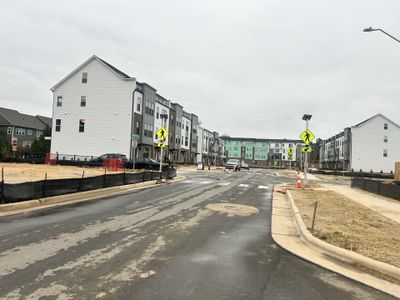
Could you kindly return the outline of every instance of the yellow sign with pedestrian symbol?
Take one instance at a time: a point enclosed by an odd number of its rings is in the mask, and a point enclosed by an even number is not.
[[[288,151],[289,154],[292,154],[294,152],[294,148],[289,148]]]
[[[163,140],[167,138],[166,137],[168,136],[168,131],[164,128],[160,128],[156,133],[156,134],[158,138]]]
[[[312,152],[312,148],[308,145],[304,146],[306,147],[302,147],[302,152]]]
[[[288,157],[289,160],[292,160],[293,158],[292,154],[289,154]]]
[[[302,133],[301,133],[299,137],[300,137],[303,142],[308,145],[310,143],[315,139],[315,135],[309,130],[307,129]],[[310,152],[312,151],[307,151]]]

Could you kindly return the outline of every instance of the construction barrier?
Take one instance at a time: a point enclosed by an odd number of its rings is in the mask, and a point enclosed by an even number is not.
[[[176,169],[168,168],[162,172],[148,171],[132,173],[105,174],[100,176],[64,179],[47,179],[39,181],[10,184],[6,183],[2,180],[0,187],[0,203],[4,204],[47,197],[55,196],[78,192],[99,189],[103,188],[143,182],[160,179],[171,179],[176,176]]]

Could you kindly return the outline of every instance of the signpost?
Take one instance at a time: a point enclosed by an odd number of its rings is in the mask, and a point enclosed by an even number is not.
[[[12,151],[15,152],[17,151],[17,140],[13,140],[12,143]]]
[[[133,164],[132,168],[135,169],[136,150],[136,149],[138,146],[138,144],[140,140],[140,135],[136,134],[132,134],[132,148],[133,152],[132,157]]]
[[[161,148],[160,155],[160,167],[159,171],[162,172],[163,153],[163,150],[166,146],[165,142],[166,140],[168,135],[168,131],[164,128],[160,128],[156,133],[156,134],[159,139],[157,146]]]
[[[312,115],[306,114],[304,114],[302,118],[302,119],[306,121],[306,129],[300,135],[301,140],[307,145],[308,145],[314,140],[315,136],[309,129],[309,121],[312,117]],[[308,156],[307,152],[308,152],[312,152],[307,150],[305,153],[304,170],[304,184],[307,185],[307,179],[308,161]]]

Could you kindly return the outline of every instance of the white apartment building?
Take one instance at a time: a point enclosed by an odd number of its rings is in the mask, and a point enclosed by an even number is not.
[[[131,142],[133,115],[132,99],[136,86],[136,79],[122,72],[98,57],[94,55],[50,89],[53,93],[53,118],[51,152],[68,155],[98,156],[107,153],[121,153],[129,157],[131,152]]]
[[[400,126],[381,114],[377,114],[372,117],[356,125],[344,129],[344,131],[322,142],[320,150],[320,168],[336,169],[359,172],[381,172],[389,173],[394,171],[395,162],[400,160]]]

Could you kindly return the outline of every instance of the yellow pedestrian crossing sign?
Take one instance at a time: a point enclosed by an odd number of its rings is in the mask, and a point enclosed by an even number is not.
[[[308,145],[304,146],[306,147],[302,147],[302,152],[312,152],[312,148]]]
[[[289,160],[292,160],[293,158],[292,154],[289,154],[288,157]]]
[[[158,138],[163,140],[167,138],[166,137],[168,136],[168,131],[164,128],[160,128],[156,133],[156,134]]]
[[[310,130],[306,129],[305,131],[301,133],[299,137],[300,137],[302,141],[303,140],[304,143],[308,145],[310,143],[314,140],[315,136]],[[307,151],[310,152],[312,151]]]
[[[294,148],[289,148],[288,151],[289,154],[292,154],[294,152]]]

